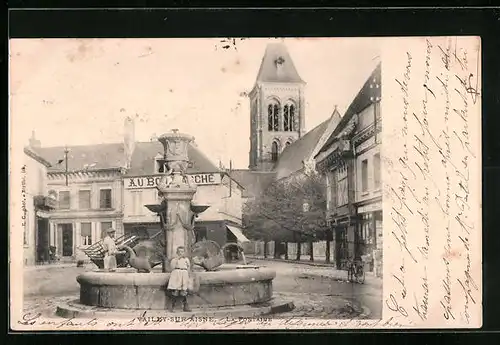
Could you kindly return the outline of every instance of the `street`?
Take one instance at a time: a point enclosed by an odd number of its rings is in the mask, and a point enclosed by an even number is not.
[[[283,318],[290,315],[320,318],[345,318],[352,317],[346,307],[346,301],[369,309],[369,318],[382,318],[382,285],[380,281],[367,278],[365,284],[354,284],[343,281],[337,280],[339,276],[347,276],[347,272],[340,272],[329,267],[316,267],[298,263],[257,260],[253,263],[276,269],[277,275],[273,282],[274,291],[276,295],[290,296],[296,307],[293,312],[278,315]]]
[[[370,314],[365,316],[371,319],[381,318],[382,285],[379,279],[367,277],[365,284],[353,284],[338,279],[347,273],[328,267],[316,267],[298,263],[256,260],[252,263],[276,270],[276,277],[273,281],[274,295],[293,301],[296,307],[293,311],[277,315],[277,317],[289,317],[293,316],[302,317],[337,319],[343,319],[359,316],[362,310]],[[56,299],[67,296],[78,296],[80,288],[75,278],[86,270],[91,270],[91,266],[79,268],[75,266],[65,266],[67,267],[49,266],[25,269],[24,276],[24,292],[25,300],[24,305],[25,311],[40,312],[45,315],[54,315]]]

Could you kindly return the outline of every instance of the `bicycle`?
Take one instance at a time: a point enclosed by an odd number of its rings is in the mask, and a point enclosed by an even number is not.
[[[353,260],[349,262],[348,275],[348,281],[352,283],[356,282],[362,284],[364,283],[365,279],[365,273],[364,266],[363,262],[362,262],[358,260]]]

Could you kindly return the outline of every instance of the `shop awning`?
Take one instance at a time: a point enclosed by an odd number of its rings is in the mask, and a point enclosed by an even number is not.
[[[239,243],[243,243],[250,242],[248,238],[246,238],[239,228],[232,226],[226,225],[227,229],[236,237]]]

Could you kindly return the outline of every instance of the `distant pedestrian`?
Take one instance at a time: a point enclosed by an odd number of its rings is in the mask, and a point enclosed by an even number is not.
[[[170,278],[169,279],[167,289],[171,293],[172,302],[170,310],[173,311],[175,307],[177,300],[181,298],[183,305],[183,311],[191,311],[188,305],[187,297],[190,275],[191,266],[190,261],[185,255],[185,247],[178,247],[176,251],[177,255],[176,257],[172,259],[170,264],[171,268]]]
[[[103,240],[104,254],[104,269],[110,271],[115,271],[117,267],[116,255],[123,252],[118,250],[114,239],[116,231],[112,228],[106,230],[106,235]]]

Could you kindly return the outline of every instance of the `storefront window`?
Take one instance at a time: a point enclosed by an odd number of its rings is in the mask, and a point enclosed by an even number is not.
[[[361,255],[371,254],[375,247],[376,240],[375,235],[375,227],[373,215],[372,213],[365,213],[367,214],[362,214],[362,218],[357,229],[356,244],[356,252],[358,257],[363,256]]]
[[[363,215],[363,219],[361,229],[361,237],[364,244],[369,245],[374,245],[375,240],[374,231],[374,221],[371,213],[370,213]]]
[[[81,223],[81,244],[85,246],[90,245],[92,244],[91,225],[91,223]]]

